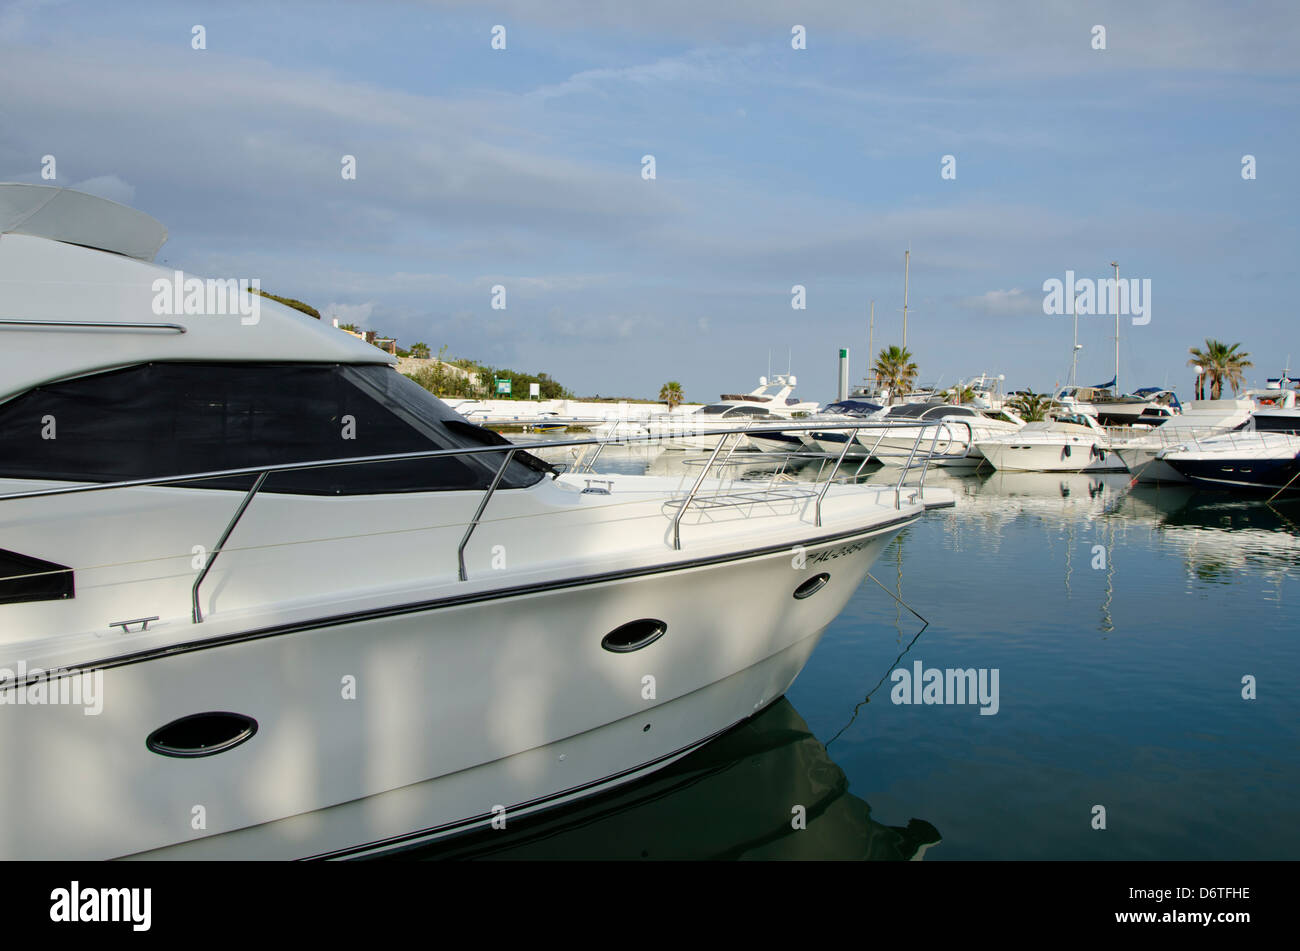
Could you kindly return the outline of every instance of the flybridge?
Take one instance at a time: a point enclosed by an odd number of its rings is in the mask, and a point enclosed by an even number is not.
[[[0,234],[12,233],[33,236],[96,249],[151,262],[167,239],[167,230],[161,223],[147,214],[109,200],[59,187],[13,183],[0,183]]]

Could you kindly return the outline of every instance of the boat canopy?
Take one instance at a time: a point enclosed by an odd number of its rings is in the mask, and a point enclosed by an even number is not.
[[[829,404],[823,412],[833,415],[868,416],[878,412],[884,408],[880,405],[865,400],[855,399],[849,399]]]
[[[109,200],[60,187],[13,183],[0,183],[0,234],[23,234],[96,249],[151,262],[167,239],[167,230],[160,222],[144,213]]]
[[[969,408],[940,402],[928,402],[926,403],[912,403],[895,406],[890,408],[888,415],[890,419],[905,418],[937,418],[945,416],[979,416],[977,412]]]

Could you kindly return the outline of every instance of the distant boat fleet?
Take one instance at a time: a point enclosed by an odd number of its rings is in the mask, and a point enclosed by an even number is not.
[[[709,451],[719,444],[719,431],[749,424],[757,431],[728,446],[733,449],[824,454],[886,465],[905,466],[923,424],[942,423],[926,430],[931,465],[1017,472],[1132,472],[1135,482],[1191,484],[1223,489],[1300,490],[1300,411],[1295,408],[1296,391],[1286,375],[1238,398],[1181,402],[1173,390],[1149,386],[1123,396],[1106,387],[1067,386],[1054,393],[1043,420],[1026,422],[998,391],[998,379],[984,373],[946,392],[967,394],[964,404],[949,403],[937,387],[921,389],[893,400],[887,390],[860,385],[848,398],[823,406],[794,397],[795,376],[760,377],[759,387],[747,394],[729,394],[692,412],[665,413],[641,419],[608,421],[595,430],[600,437],[655,436],[663,449]],[[819,421],[840,423],[857,418],[874,424],[860,432],[839,428],[822,432],[814,428]],[[781,430],[785,421],[799,424],[799,429]]]

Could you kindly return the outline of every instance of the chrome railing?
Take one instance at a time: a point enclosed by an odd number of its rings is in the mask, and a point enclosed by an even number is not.
[[[1162,452],[1169,449],[1182,448],[1198,451],[1210,451],[1224,448],[1254,450],[1276,448],[1285,437],[1295,438],[1298,434],[1284,431],[1220,429],[1214,431],[1191,434],[1181,438],[1173,439],[1162,447]]]
[[[593,461],[605,445],[653,442],[659,438],[651,434],[613,438],[589,438],[492,445],[329,459],[220,470],[102,483],[88,483],[0,494],[0,502],[35,499],[143,487],[178,486],[219,479],[254,477],[254,483],[245,491],[191,586],[192,623],[202,623],[201,588],[216,560],[226,548],[233,533],[270,476],[280,473],[496,453],[504,456],[467,526],[457,549],[458,579],[466,582],[465,550],[516,453],[575,447],[597,447]],[[717,459],[731,436],[778,433],[849,430],[850,434],[825,480],[815,489],[814,524],[821,526],[822,502],[860,430],[882,430],[854,475],[856,479],[890,429],[917,429],[915,440],[895,488],[895,508],[899,508],[909,471],[919,467],[922,473],[915,488],[921,492],[929,460],[942,455],[933,453],[944,421],[909,421],[904,424],[882,421],[861,420],[849,422],[784,423],[777,426],[756,427],[752,425],[708,432],[721,437],[672,519],[673,548],[680,550],[680,518],[700,496],[700,491],[715,465],[726,465],[742,440],[734,439],[722,462]],[[933,430],[929,449],[920,463],[915,463],[924,432]],[[758,456],[800,455],[795,453],[753,453]],[[830,454],[802,453],[827,459]],[[804,495],[813,495],[812,486]]]

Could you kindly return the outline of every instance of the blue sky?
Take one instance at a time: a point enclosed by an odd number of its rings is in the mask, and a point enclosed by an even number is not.
[[[396,337],[520,371],[546,370],[580,394],[652,396],[672,378],[695,400],[754,386],[758,375],[791,361],[805,399],[832,399],[838,347],[850,347],[853,378],[862,377],[868,300],[876,300],[876,347],[900,341],[904,248],[912,247],[909,342],[925,382],[1002,372],[1010,387],[1048,388],[1069,373],[1070,319],[1043,315],[1044,280],[1111,274],[1151,280],[1151,323],[1122,325],[1121,383],[1125,389],[1167,382],[1190,395],[1187,348],[1212,335],[1241,345],[1255,357],[1252,383],[1300,359],[1292,302],[1296,285],[1300,8],[1291,3],[911,3],[751,2],[551,3],[89,3],[18,0],[0,6],[0,180],[39,181],[42,155],[56,156],[58,181],[128,203],[161,219],[172,235],[159,260],[208,276],[260,277],[263,287]],[[1113,318],[1081,319],[1081,383],[1108,381],[1114,371]],[[807,287],[807,310],[790,309],[792,285]],[[357,180],[339,175],[342,155],[357,156]],[[1242,155],[1256,156],[1257,179],[1242,180]],[[490,308],[494,284],[507,288],[507,309]],[[191,49],[192,25],[206,27],[206,50]],[[791,49],[793,25],[806,27],[807,49]],[[942,156],[956,157],[956,179],[940,178]],[[642,155],[655,155],[656,179],[642,179]],[[490,48],[495,24],[506,27],[506,50]],[[1091,48],[1096,24],[1106,27],[1106,50]]]

